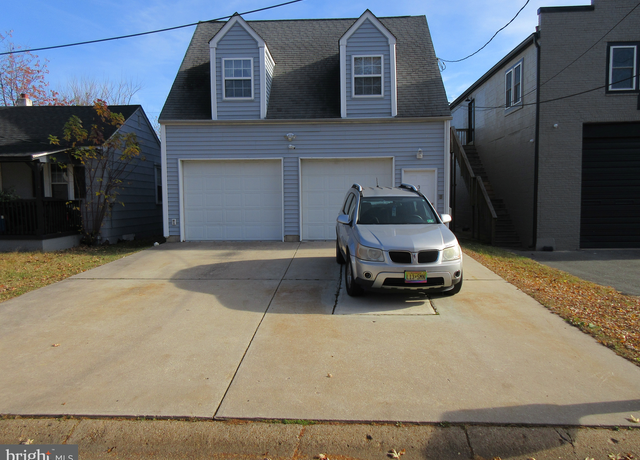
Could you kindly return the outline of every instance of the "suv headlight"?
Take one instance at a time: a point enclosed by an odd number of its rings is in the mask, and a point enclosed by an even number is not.
[[[448,247],[443,250],[443,260],[449,261],[456,260],[461,258],[461,250],[459,245],[457,243],[453,246]]]
[[[362,260],[380,262],[384,262],[384,254],[382,250],[368,247],[357,244],[356,257]]]

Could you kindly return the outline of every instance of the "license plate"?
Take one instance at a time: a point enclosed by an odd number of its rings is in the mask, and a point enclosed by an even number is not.
[[[420,271],[416,272],[410,271],[405,271],[405,282],[410,283],[426,283],[427,281],[427,272],[425,271]]]

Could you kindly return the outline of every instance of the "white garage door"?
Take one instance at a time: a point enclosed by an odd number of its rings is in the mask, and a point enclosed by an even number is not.
[[[189,241],[212,240],[282,240],[282,168],[280,160],[215,161],[184,161],[183,166],[185,239]]]
[[[361,159],[301,160],[302,220],[302,240],[328,240],[335,239],[335,222],[345,195],[351,185],[358,183],[363,186],[376,186],[376,180],[379,186],[393,186],[393,163],[391,157],[382,159]]]

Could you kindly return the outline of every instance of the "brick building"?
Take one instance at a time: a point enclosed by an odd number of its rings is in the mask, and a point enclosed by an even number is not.
[[[561,250],[603,247],[640,247],[640,6],[636,0],[594,0],[590,6],[540,7],[538,29],[506,56],[451,104],[454,125],[464,136],[464,141],[476,148],[495,194],[503,199],[523,246]],[[473,214],[465,212],[464,183],[458,180],[456,196],[458,226]]]

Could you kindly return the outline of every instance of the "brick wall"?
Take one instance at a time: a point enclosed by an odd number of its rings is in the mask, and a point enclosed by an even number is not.
[[[607,53],[607,43],[619,41],[640,41],[640,7],[616,27],[612,28],[638,3],[636,0],[594,0],[592,11],[542,9],[539,17],[541,54],[540,120],[538,218],[537,247],[552,246],[556,249],[575,249],[579,248],[581,191],[582,125],[589,122],[616,122],[640,120],[640,112],[638,108],[638,93],[624,94],[607,94],[604,88],[578,96],[546,103],[547,101],[606,85]],[[567,67],[574,59],[578,60]]]

